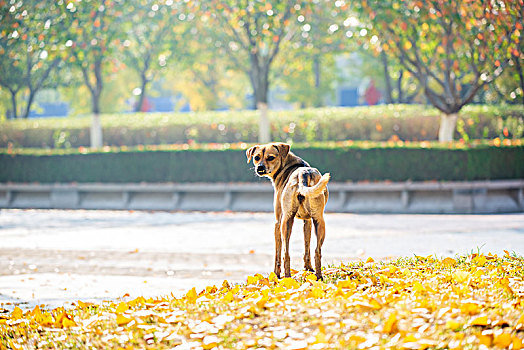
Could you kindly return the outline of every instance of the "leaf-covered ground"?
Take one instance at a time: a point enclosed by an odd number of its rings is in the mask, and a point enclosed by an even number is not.
[[[78,301],[73,309],[46,310],[42,307],[24,311],[17,307],[13,311],[0,313],[0,349],[51,348],[116,348],[235,349],[258,348],[312,349],[366,349],[370,348],[435,349],[524,348],[524,258],[507,254],[503,256],[475,254],[453,258],[420,257],[377,262],[371,260],[324,269],[324,281],[316,281],[314,275],[296,270],[293,278],[277,279],[274,274],[249,276],[245,285],[231,285],[226,281],[220,286],[211,286],[200,292],[193,289],[180,299],[172,296],[152,299],[139,298],[90,304]]]

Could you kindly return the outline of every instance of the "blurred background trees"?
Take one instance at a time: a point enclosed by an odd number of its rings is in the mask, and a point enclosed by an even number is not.
[[[36,113],[49,95],[68,104],[70,114],[160,110],[206,110],[257,108],[262,104],[275,109],[330,105],[348,105],[342,96],[344,88],[358,89],[359,100],[350,104],[381,103],[429,103],[441,110],[445,119],[451,116],[450,128],[454,128],[453,117],[463,106],[474,102],[524,104],[522,62],[522,0],[493,2],[421,0],[364,0],[352,3],[343,0],[287,1],[234,0],[220,1],[146,0],[108,0],[16,1],[0,0],[0,114],[9,118],[26,117]],[[366,93],[378,98],[367,99]],[[447,131],[442,138],[450,137]]]
[[[519,44],[522,25],[522,7],[519,1],[510,1],[482,2],[461,0],[446,2],[438,0],[414,1],[390,0],[363,0],[358,7],[364,18],[368,18],[373,33],[372,44],[376,50],[397,59],[403,68],[416,78],[429,102],[443,113],[439,135],[440,141],[450,141],[454,131],[458,113],[462,107],[472,102],[480,90],[495,80],[511,62],[519,66],[522,53]]]
[[[55,3],[35,2],[16,2],[9,6],[4,2],[0,8],[1,27],[0,44],[0,79],[1,93],[9,93],[11,103],[8,115],[13,118],[21,117],[27,119],[37,93],[42,89],[48,87],[56,87],[59,83],[59,78],[53,73],[62,61],[65,56],[63,47],[60,46],[65,28],[65,22],[59,7]],[[19,94],[24,94],[24,99],[20,98]]]

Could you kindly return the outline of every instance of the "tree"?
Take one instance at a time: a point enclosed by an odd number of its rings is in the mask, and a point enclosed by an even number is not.
[[[464,106],[471,102],[479,90],[502,73],[512,56],[519,57],[518,44],[522,19],[522,0],[478,1],[460,0],[454,1],[432,0],[365,0],[356,8],[361,12],[362,18],[369,17],[369,33],[378,37],[375,47],[390,56],[398,59],[401,65],[416,78],[430,103],[442,112],[439,141],[452,141],[458,112]]]
[[[177,75],[180,79],[175,84],[179,90],[183,93],[190,103],[193,110],[214,110],[226,108],[241,108],[245,106],[246,95],[245,91],[250,87],[244,73],[233,68],[223,49],[215,46],[213,38],[206,34],[207,28],[203,27],[201,22],[196,21],[189,31],[185,32],[182,41],[184,45],[183,53],[177,61]]]
[[[50,75],[58,66],[62,62],[65,55],[63,41],[64,22],[60,14],[60,9],[53,2],[49,3],[45,1],[31,2],[18,2],[11,4],[0,0],[0,86],[8,90],[11,96],[11,116],[16,119],[19,115],[24,118],[28,117],[36,94],[43,88],[56,84],[56,81],[49,81]],[[21,92],[26,92],[25,107],[19,108],[17,95]]]
[[[212,0],[199,3],[202,12],[201,19],[208,29],[208,34],[213,38],[215,45],[223,48],[236,68],[241,70],[248,76],[253,92],[253,108],[261,110],[260,129],[260,142],[269,142],[269,124],[267,116],[268,93],[270,84],[270,75],[271,67],[284,44],[292,39],[298,27],[297,17],[304,12],[304,7],[308,2],[299,0],[285,1],[264,1],[258,0],[254,1],[232,0],[225,1]]]
[[[395,103],[411,103],[419,93],[420,91],[417,84],[413,82],[413,78],[411,74],[403,69],[402,66],[387,56],[385,52],[381,50],[380,55],[380,60],[383,66],[383,74],[385,86],[385,92],[386,103],[390,104]],[[394,84],[393,79],[397,82]]]
[[[90,136],[91,140],[91,147],[102,147],[102,130],[99,116],[101,111],[100,100],[104,85],[104,74],[113,58],[112,54],[117,46],[121,45],[122,31],[120,27],[122,20],[122,2],[118,0],[89,0],[79,1],[69,0],[62,5],[65,7],[64,12],[69,26],[67,46],[71,49],[72,58],[71,63],[81,71],[84,83],[90,92],[93,117]]]
[[[288,98],[293,102],[297,102],[304,106],[312,106],[319,107],[325,104],[326,97],[334,92],[334,82],[336,78],[335,55],[355,48],[354,42],[348,40],[343,29],[343,23],[348,5],[343,4],[339,1],[325,0],[310,2],[297,18],[298,22],[298,30],[285,56],[283,54],[277,61],[277,68],[288,91]]]
[[[126,8],[128,20],[125,25],[127,37],[124,41],[124,62],[136,72],[140,80],[139,95],[139,99],[135,106],[135,111],[141,111],[149,83],[154,80],[155,76],[168,65],[169,61],[176,55],[178,40],[187,27],[186,22],[195,16],[188,16],[185,12],[184,1],[163,0],[159,1],[153,0],[134,0]]]

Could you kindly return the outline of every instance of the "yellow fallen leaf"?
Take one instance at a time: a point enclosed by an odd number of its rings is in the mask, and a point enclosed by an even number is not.
[[[34,317],[41,315],[41,311],[39,306],[37,304],[35,307],[30,313],[31,316]]]
[[[492,344],[492,338],[493,340],[492,334],[478,334],[477,337],[481,345],[485,345],[486,347],[490,347]]]
[[[523,348],[523,343],[521,339],[516,336],[513,336],[512,341],[512,350],[519,350]]]
[[[22,318],[23,316],[23,311],[17,306],[16,306],[13,311],[11,315],[11,317],[13,320],[17,320]]]
[[[477,303],[473,302],[463,302],[461,306],[460,307],[461,312],[466,314],[469,315],[473,315],[477,314],[480,310],[480,306]]]
[[[444,259],[443,259],[441,263],[445,266],[456,266],[457,262],[455,259],[448,257]]]
[[[369,257],[366,261],[366,263],[373,263],[374,261],[375,260],[371,257]]]
[[[185,297],[186,300],[190,303],[195,303],[198,297],[198,295],[196,291],[196,288],[193,288],[189,291],[188,291]]]
[[[230,291],[229,291],[223,296],[222,300],[227,303],[231,302],[233,299],[233,293]]]
[[[278,279],[277,275],[273,272],[271,272],[268,277],[269,281],[272,282],[278,283]]]
[[[52,316],[47,312],[43,312],[45,313],[40,313],[40,314],[34,317],[34,321],[45,327],[49,326],[53,326],[55,323]]]
[[[517,330],[522,329],[524,329],[524,315],[523,313],[517,321],[515,327]]]
[[[117,314],[117,318],[116,319],[118,326],[122,326],[127,324],[131,322],[133,319],[126,316],[122,314]]]
[[[418,292],[422,292],[426,290],[422,284],[418,281],[416,281],[413,285],[413,291]]]
[[[324,297],[326,293],[321,288],[315,287],[311,289],[309,293],[309,296],[315,298],[322,298]]]
[[[65,312],[63,312],[59,315],[58,315],[54,325],[57,328],[67,328],[77,326],[77,325],[72,318],[72,317]]]
[[[453,277],[454,280],[459,283],[463,283],[467,281],[468,281],[471,276],[472,275],[468,272],[463,270],[456,270],[458,271],[454,272]]]
[[[470,322],[470,326],[486,326],[489,324],[489,320],[488,320],[487,316],[480,316],[474,319]]]
[[[347,289],[353,289],[356,287],[356,283],[350,280],[343,280],[337,282],[337,286],[338,288]]]
[[[487,260],[487,258],[483,255],[479,255],[473,259],[473,263],[474,263],[478,266],[484,266],[486,264]]]
[[[283,278],[280,282],[280,284],[284,287],[288,289],[292,288],[295,289],[300,287],[299,283],[295,280],[292,278]]]
[[[512,342],[512,338],[511,334],[504,332],[503,333],[496,335],[493,340],[493,345],[494,345],[501,348],[507,348]]]
[[[365,337],[358,335],[351,335],[348,340],[348,342],[352,345],[358,346],[359,345],[367,340]]]
[[[124,302],[120,302],[116,309],[116,312],[119,313],[123,313],[129,309],[129,308],[128,304]]]
[[[259,308],[263,308],[268,301],[270,299],[266,296],[261,296],[263,297],[259,297],[261,298],[257,300],[256,304]]]
[[[306,276],[306,280],[311,281],[317,281],[317,278],[315,274],[310,273]]]
[[[397,316],[395,312],[392,312],[388,317],[388,318],[384,324],[382,332],[385,333],[391,333],[396,332],[397,328]]]
[[[457,331],[461,328],[461,324],[458,321],[454,320],[448,320],[446,323],[446,328],[451,329],[449,330]]]
[[[222,288],[226,290],[230,289],[231,288],[229,282],[226,280],[224,280],[222,284]]]
[[[132,307],[139,305],[142,305],[146,303],[146,301],[144,297],[140,296],[130,301],[127,304]]]
[[[93,305],[93,303],[89,303],[83,302],[79,300],[77,302],[78,307],[82,309],[89,307]]]

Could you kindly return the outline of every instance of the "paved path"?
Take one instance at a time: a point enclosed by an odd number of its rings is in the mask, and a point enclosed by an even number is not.
[[[273,215],[266,213],[210,213],[99,211],[20,210],[0,210],[0,307],[11,308],[14,303],[29,307],[42,302],[52,307],[76,300],[100,300],[120,297],[125,294],[150,296],[182,293],[194,286],[198,288],[221,283],[225,279],[235,282],[243,281],[250,274],[271,272],[273,262]],[[501,254],[505,249],[524,256],[524,214],[502,215],[376,215],[326,214],[327,235],[323,251],[324,264],[372,257],[377,258],[434,254],[444,256],[480,251]],[[292,268],[302,268],[303,243],[301,222],[296,220],[291,241]]]

